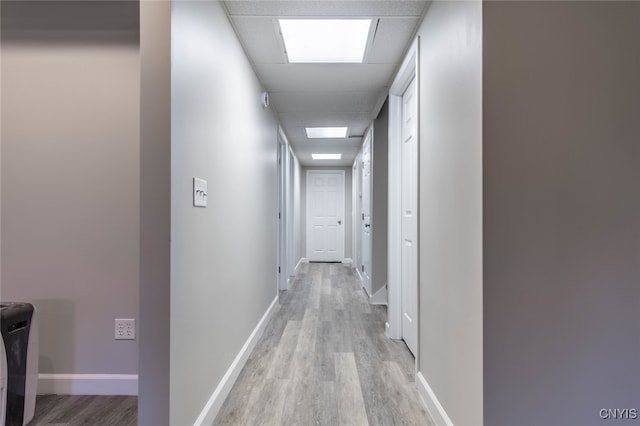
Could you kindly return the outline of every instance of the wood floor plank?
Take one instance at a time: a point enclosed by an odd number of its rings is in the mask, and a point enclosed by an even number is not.
[[[342,425],[369,425],[368,421],[358,374],[353,353],[335,353],[336,375],[337,424]]]
[[[312,424],[316,426],[334,425],[338,424],[337,415],[337,411],[336,383],[332,381],[322,381],[316,384],[314,395],[313,405],[313,420]]]
[[[282,418],[282,425],[308,425],[313,422],[314,408],[314,389],[316,385],[314,366],[314,353],[307,351],[295,352],[291,369],[293,370],[292,379],[289,383],[288,389],[286,393],[287,396],[284,404]]]
[[[306,311],[302,321],[301,325],[295,350],[297,352],[303,351],[310,352],[315,352],[317,333],[318,331],[319,309],[311,307],[309,307]]]
[[[301,321],[289,321],[286,325],[279,343],[274,352],[266,377],[268,379],[290,379],[292,371],[290,367],[294,351],[297,345],[298,336],[300,331]]]
[[[415,418],[427,418],[429,422],[424,426],[435,426],[435,424],[429,417],[424,406],[420,401],[419,396],[415,390],[415,384],[406,381],[404,374],[396,362],[386,361],[382,363],[380,370],[383,381],[388,384],[389,389],[393,389],[393,391],[388,393],[389,400],[387,405],[390,410],[393,410],[394,418],[398,424],[408,425],[413,424]]]
[[[319,382],[330,381],[335,381],[334,343],[332,337],[334,333],[332,321],[321,321],[317,334],[315,354],[315,371],[318,376],[317,378]]]

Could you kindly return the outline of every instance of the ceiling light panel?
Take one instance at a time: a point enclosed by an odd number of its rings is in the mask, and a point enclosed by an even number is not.
[[[315,160],[340,160],[342,156],[342,154],[324,154],[312,153],[312,159]]]
[[[279,21],[287,55],[290,63],[362,63],[367,43],[371,23],[371,19],[280,19]]]
[[[308,127],[304,129],[306,130],[307,138],[346,138],[348,129],[347,127]]]

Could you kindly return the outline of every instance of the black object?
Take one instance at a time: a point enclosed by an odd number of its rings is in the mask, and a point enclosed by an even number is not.
[[[33,305],[26,303],[0,303],[0,329],[6,352],[7,360],[7,394],[5,426],[23,426],[24,420],[25,394],[27,367],[27,358],[29,337],[34,311]]]

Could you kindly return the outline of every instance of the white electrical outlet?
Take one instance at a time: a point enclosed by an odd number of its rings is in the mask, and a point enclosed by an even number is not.
[[[135,319],[115,319],[115,340],[135,340],[136,336],[135,329]]]

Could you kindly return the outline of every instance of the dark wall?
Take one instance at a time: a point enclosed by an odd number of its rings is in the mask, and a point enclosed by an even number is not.
[[[388,132],[389,116],[387,99],[374,122],[372,181],[372,263],[371,288],[373,295],[387,284],[387,254],[388,220]]]
[[[10,41],[57,43],[61,42],[86,44],[91,42],[112,43],[117,40],[128,43],[138,43],[140,23],[139,1],[126,1],[109,0],[83,1],[47,0],[43,1],[3,0],[0,6],[2,21],[1,31],[3,42]]]
[[[484,407],[485,425],[586,425],[611,423],[600,419],[600,408],[640,408],[640,53],[640,2],[485,2],[483,7],[484,49],[483,59],[484,135]]]

